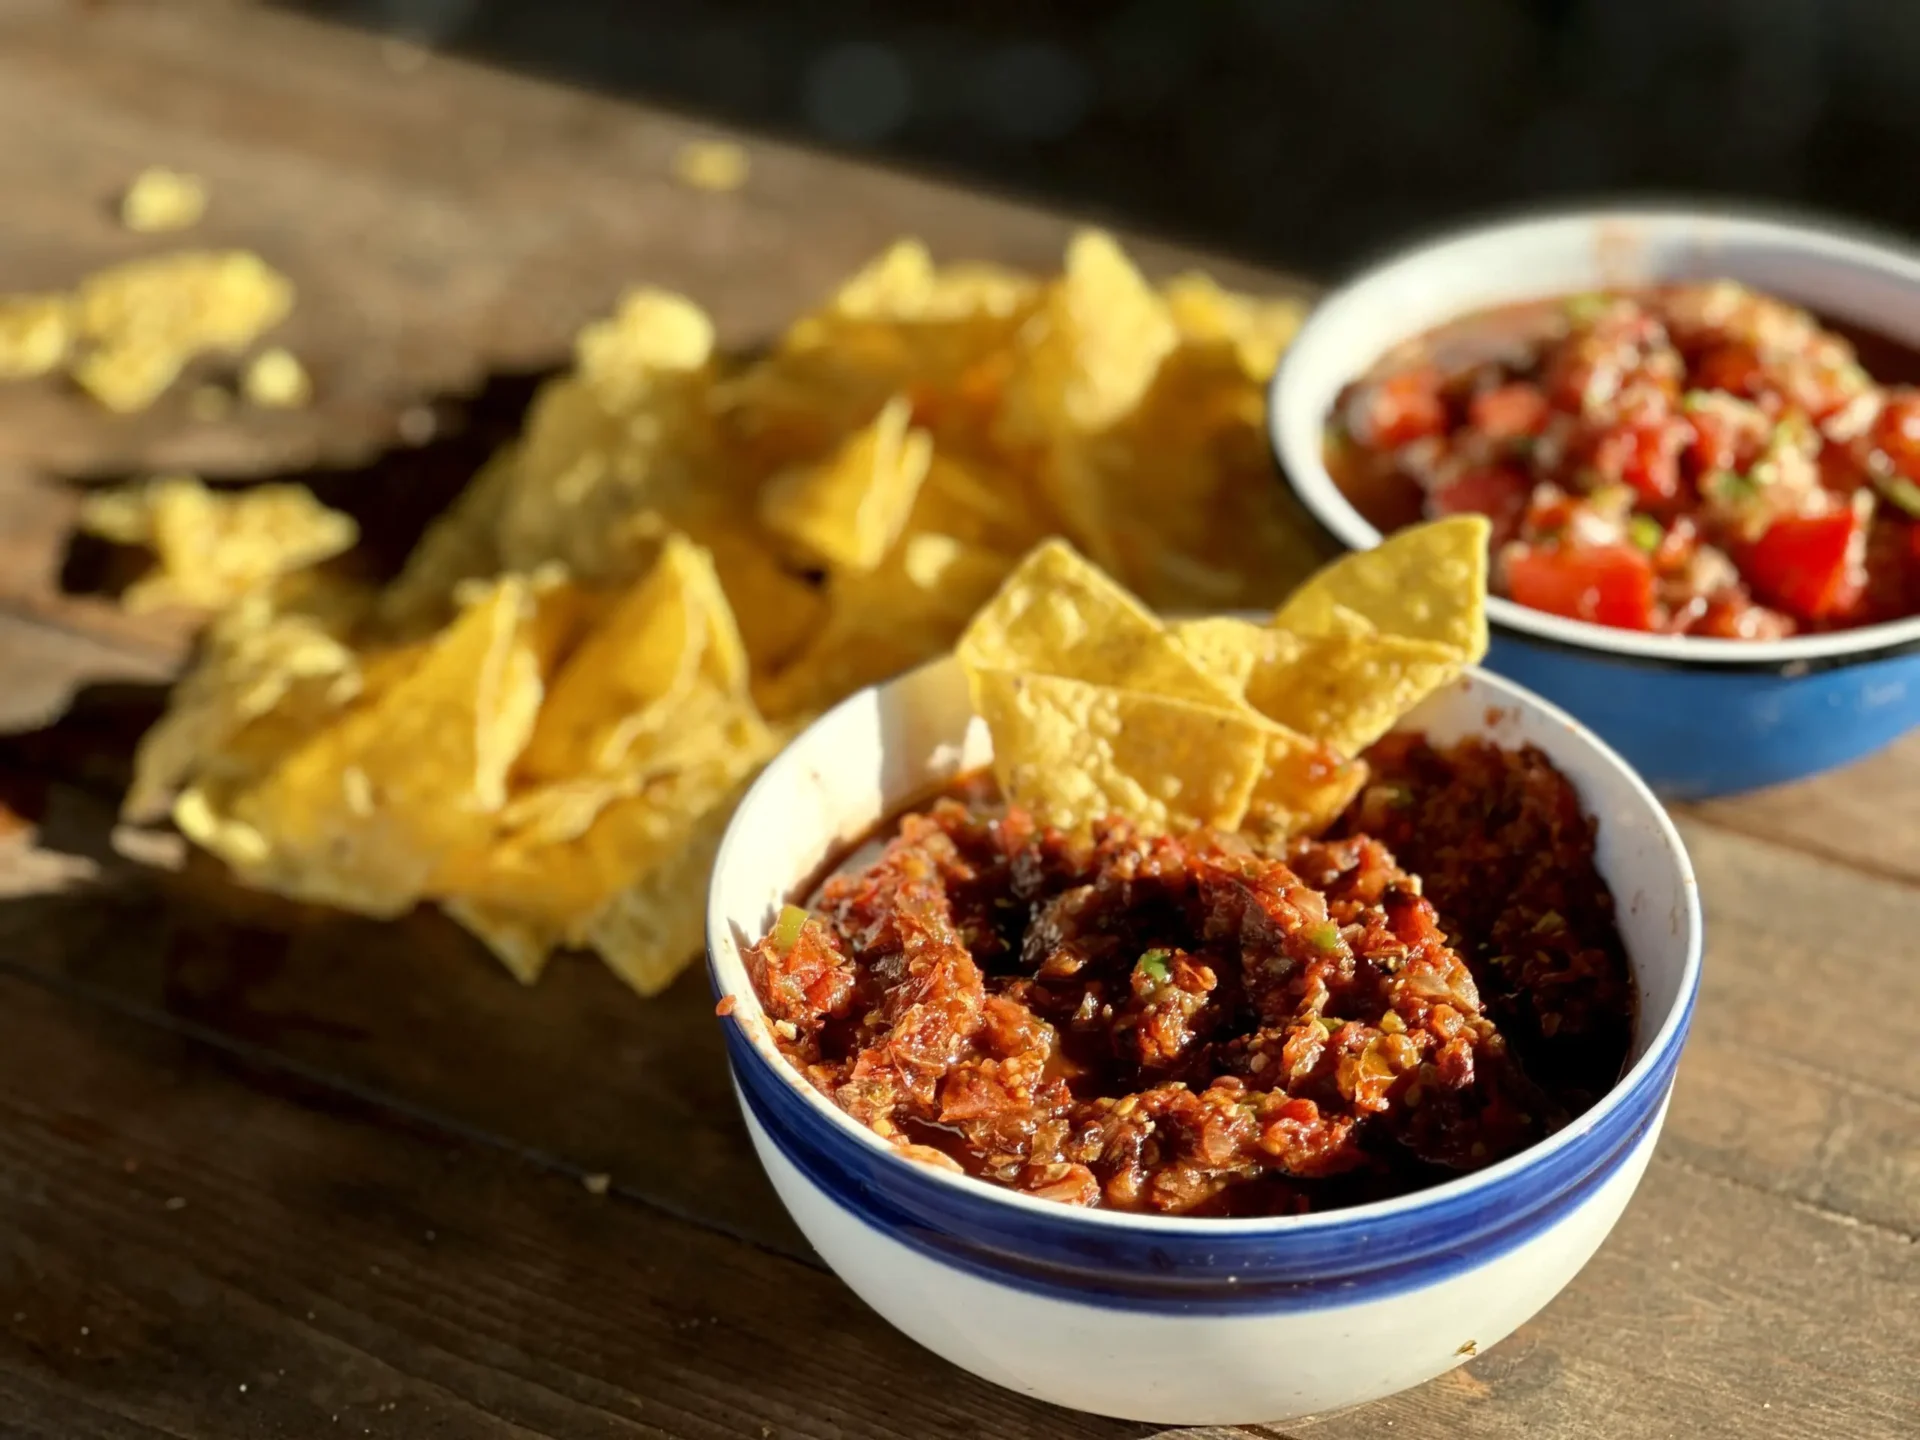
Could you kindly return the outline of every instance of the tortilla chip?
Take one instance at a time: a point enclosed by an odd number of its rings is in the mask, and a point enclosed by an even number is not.
[[[554,679],[520,764],[527,777],[543,780],[617,772],[643,751],[656,756],[664,741],[697,748],[712,739],[703,722],[714,713],[743,706],[748,684],[747,659],[732,613],[708,555],[683,537],[672,537],[652,572],[628,591],[574,649]]]
[[[995,669],[969,670],[975,710],[987,721],[995,746],[994,772],[1006,799],[1033,812],[1043,823],[1077,830],[1107,815],[1123,815],[1154,831],[1208,825],[1231,829],[1239,826],[1267,759],[1272,727],[1251,712],[1210,706],[1155,693],[1123,690],[1063,677]]]
[[[1033,550],[966,630],[955,650],[967,670],[1001,670],[1055,676],[1198,703],[1234,707],[1239,701],[1231,685],[1216,678],[1135,599],[1063,540],[1052,540]]]
[[[1257,670],[1273,670],[1293,660],[1300,652],[1303,644],[1289,632],[1230,616],[1212,616],[1169,623],[1168,630],[1193,656],[1200,665],[1237,695],[1245,695],[1249,680]]]
[[[120,209],[121,221],[127,229],[141,233],[157,233],[186,229],[198,223],[205,211],[208,196],[205,184],[198,176],[157,166],[142,171],[123,195]]]
[[[206,352],[238,352],[286,316],[293,304],[293,288],[286,278],[249,252],[186,252],[126,262],[83,280],[75,300],[76,327],[86,349],[73,366],[74,379],[108,409],[124,413],[144,409],[169,387],[187,362]]]
[[[1464,514],[1397,531],[1372,550],[1353,552],[1315,574],[1276,613],[1275,624],[1305,636],[1324,635],[1336,628],[1335,606],[1354,611],[1386,635],[1433,641],[1452,647],[1466,664],[1477,663],[1486,652],[1488,638],[1485,604],[1490,524],[1483,516]]]
[[[755,686],[755,697],[769,719],[787,720],[818,712],[854,691],[894,676],[950,651],[969,620],[1005,580],[1013,564],[1011,557],[938,534],[909,534],[879,568],[866,574],[833,575],[826,591],[827,615],[810,641],[790,664]]]
[[[210,808],[265,839],[265,858],[224,855],[249,882],[293,897],[378,916],[398,915],[433,890],[436,874],[484,839],[505,801],[507,774],[532,731],[541,696],[540,659],[531,646],[534,601],[525,582],[509,578],[477,598],[384,692],[357,705],[294,751],[261,782]]]
[[[911,406],[901,397],[889,401],[870,425],[850,438],[827,461],[776,477],[761,494],[760,515],[767,528],[791,541],[805,556],[836,569],[863,572],[876,568],[904,530],[932,458],[932,441],[925,431],[910,427]]]
[[[122,599],[127,610],[142,611],[177,605],[213,609],[239,599],[276,579],[351,549],[359,534],[352,517],[326,508],[302,485],[268,484],[241,490],[212,491],[192,476],[171,476],[90,496],[81,508],[80,527],[117,543],[151,548],[157,561],[155,572],[135,582]]]
[[[1247,378],[1261,385],[1271,378],[1280,356],[1303,323],[1307,306],[1297,299],[1259,299],[1224,290],[1202,272],[1187,272],[1169,281],[1162,292],[1170,314],[1183,340],[1193,343],[1215,343],[1229,346]]]
[[[162,818],[187,785],[209,772],[227,780],[254,778],[263,761],[275,759],[260,742],[259,721],[278,715],[277,732],[289,748],[361,692],[360,662],[338,629],[304,613],[279,614],[270,596],[257,593],[220,618],[205,636],[199,657],[170,693],[166,712],[142,738],[135,752],[133,778],[122,805],[123,817],[140,824]]]
[[[1248,702],[1271,719],[1320,741],[1346,757],[1360,754],[1428,696],[1458,677],[1464,667],[1459,650],[1438,642],[1376,633],[1359,635],[1332,634],[1301,642],[1290,656],[1263,661],[1250,674],[1245,692]]]
[[[74,303],[65,295],[0,295],[0,379],[26,378],[50,373],[65,361],[75,333]]]

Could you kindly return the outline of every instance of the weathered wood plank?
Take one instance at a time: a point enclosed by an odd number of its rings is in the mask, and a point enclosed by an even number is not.
[[[668,1211],[801,1257],[808,1253],[765,1181],[739,1125],[704,975],[691,972],[665,996],[643,1005],[595,961],[566,960],[529,992],[447,919],[424,911],[394,923],[374,922],[245,894],[196,856],[178,871],[139,866],[117,850],[110,815],[78,794],[56,787],[39,834],[43,846],[16,860],[63,884],[57,893],[20,896],[0,905],[0,968],[17,967],[60,978],[96,1001],[219,1036],[240,1064],[320,1079],[345,1093],[374,1095],[512,1150],[538,1153],[578,1173],[599,1173]]]
[[[0,726],[0,735],[49,726],[65,714],[73,697],[84,687],[105,682],[144,682],[158,687],[168,680],[176,667],[170,654],[143,646],[129,646],[83,632],[69,632],[8,611],[0,605]],[[114,764],[115,779],[123,779],[129,759],[123,752]]]
[[[828,1275],[444,1136],[409,1129],[329,1095],[267,1085],[197,1045],[0,978],[0,1428],[71,1434],[199,1436],[361,1434],[593,1437],[748,1437],[1119,1436],[1141,1429],[1050,1409],[971,1380],[897,1335]]]

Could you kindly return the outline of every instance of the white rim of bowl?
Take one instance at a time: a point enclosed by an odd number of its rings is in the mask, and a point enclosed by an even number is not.
[[[1557,226],[1605,221],[1710,229],[1717,235],[1785,242],[1814,259],[1873,270],[1920,289],[1920,253],[1838,226],[1759,211],[1622,206],[1555,210],[1456,229],[1401,249],[1336,286],[1315,306],[1282,357],[1268,388],[1269,441],[1287,484],[1314,520],[1350,550],[1371,549],[1384,537],[1339,490],[1325,466],[1320,447],[1326,416],[1317,417],[1311,446],[1287,430],[1283,407],[1289,381],[1311,370],[1320,338],[1337,330],[1370,290],[1427,266],[1447,250],[1472,247]],[[1816,670],[1886,658],[1920,646],[1920,615],[1847,630],[1754,641],[1654,634],[1624,630],[1529,609],[1500,596],[1488,597],[1489,621],[1523,637],[1578,651],[1603,651],[1623,658],[1685,668],[1717,669]],[[1920,350],[1920,341],[1903,343]]]
[[[1467,673],[1511,704],[1561,726],[1594,750],[1602,765],[1616,771],[1648,813],[1668,854],[1679,866],[1680,891],[1686,902],[1685,953],[1674,1001],[1642,1054],[1597,1102],[1561,1130],[1491,1166],[1390,1199],[1301,1215],[1234,1218],[1189,1218],[1063,1205],[908,1158],[810,1086],[771,1040],[769,1023],[710,887],[707,921],[708,952],[721,996],[735,1002],[722,1024],[737,1024],[756,1052],[817,1115],[895,1165],[911,1166],[916,1177],[1056,1222],[1189,1234],[1244,1234],[1319,1230],[1388,1220],[1501,1183],[1572,1145],[1611,1114],[1677,1044],[1699,986],[1703,957],[1703,914],[1696,877],[1686,847],[1668,813],[1634,769],[1601,738],[1568,713],[1518,684],[1473,666]],[[848,698],[818,719],[770,764],[745,795],[717,851],[713,874],[725,873],[737,843],[737,830],[810,732],[876,691],[903,683],[901,677]]]

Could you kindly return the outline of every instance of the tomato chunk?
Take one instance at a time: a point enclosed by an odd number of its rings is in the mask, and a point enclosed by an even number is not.
[[[1876,420],[1872,434],[1873,443],[1884,452],[1898,472],[1910,479],[1920,479],[1920,390],[1894,389]]]
[[[1700,357],[1691,376],[1692,385],[1698,389],[1723,391],[1746,398],[1757,395],[1765,383],[1765,373],[1757,355],[1751,346],[1736,342],[1715,346]]]
[[[1736,469],[1738,459],[1737,438],[1732,424],[1725,416],[1703,411],[1687,417],[1694,438],[1686,450],[1696,477],[1719,471]]]
[[[1594,447],[1593,465],[1604,481],[1622,483],[1632,487],[1645,501],[1656,502],[1672,499],[1679,488],[1679,451],[1686,437],[1683,427],[1663,420],[1626,425],[1602,435]]]
[[[1440,391],[1442,376],[1436,367],[1420,367],[1387,376],[1364,389],[1349,423],[1355,437],[1361,444],[1394,448],[1425,437],[1445,433],[1448,417]]]
[[[1503,551],[1504,570],[1509,598],[1526,607],[1618,628],[1650,630],[1655,617],[1654,571],[1649,556],[1629,545],[1570,546],[1515,544]]]
[[[1538,386],[1523,382],[1513,382],[1477,395],[1469,402],[1467,423],[1491,439],[1502,440],[1537,435],[1544,429],[1550,414],[1547,398]]]
[[[1435,517],[1466,513],[1487,515],[1493,526],[1491,542],[1496,548],[1515,536],[1527,505],[1531,487],[1526,478],[1513,470],[1500,467],[1483,467],[1468,470],[1430,493],[1428,500],[1428,512]]]
[[[1865,525],[1852,508],[1814,517],[1784,517],[1773,522],[1749,551],[1744,571],[1755,591],[1771,603],[1805,620],[1820,620],[1844,614],[1861,598],[1866,582],[1864,563]]]

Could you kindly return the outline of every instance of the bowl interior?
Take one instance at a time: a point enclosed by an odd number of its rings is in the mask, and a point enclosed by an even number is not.
[[[1322,460],[1323,428],[1340,392],[1394,345],[1446,321],[1491,306],[1599,289],[1728,277],[1903,343],[1920,346],[1920,260],[1899,250],[1840,233],[1784,221],[1686,212],[1622,210],[1552,216],[1484,227],[1419,248],[1364,274],[1334,292],[1317,308],[1283,358],[1274,382],[1269,418],[1276,453],[1302,503],[1346,546],[1360,550],[1378,544],[1380,533],[1340,494]],[[1761,643],[1638,634],[1543,614],[1495,597],[1489,613],[1511,628],[1548,639],[1670,661],[1780,663],[1920,642],[1920,617],[1848,631]]]
[[[777,1051],[742,961],[742,951],[767,931],[782,906],[810,885],[818,873],[882,820],[908,808],[948,780],[991,762],[991,736],[971,708],[963,672],[948,659],[852,697],[813,725],[771,765],[742,802],[718,854],[709,900],[708,941],[716,988],[734,1000],[734,1018],[755,1048],[830,1123],[846,1128],[882,1152],[889,1148],[807,1085]],[[1504,746],[1537,745],[1569,776],[1600,825],[1597,860],[1614,893],[1639,993],[1631,1067],[1636,1072],[1677,1040],[1698,974],[1700,915],[1694,878],[1680,838],[1653,795],[1623,762],[1572,718],[1508,682],[1474,671],[1424,703],[1405,723],[1441,742],[1482,734]],[[1584,1130],[1608,1109],[1605,1100],[1559,1135],[1491,1169],[1438,1188],[1468,1185],[1497,1174]],[[1155,1224],[1212,1226],[1270,1222],[1152,1220]],[[921,1167],[943,1180],[975,1187],[979,1183]],[[1010,1200],[1043,1207],[1049,1203],[995,1190]]]

